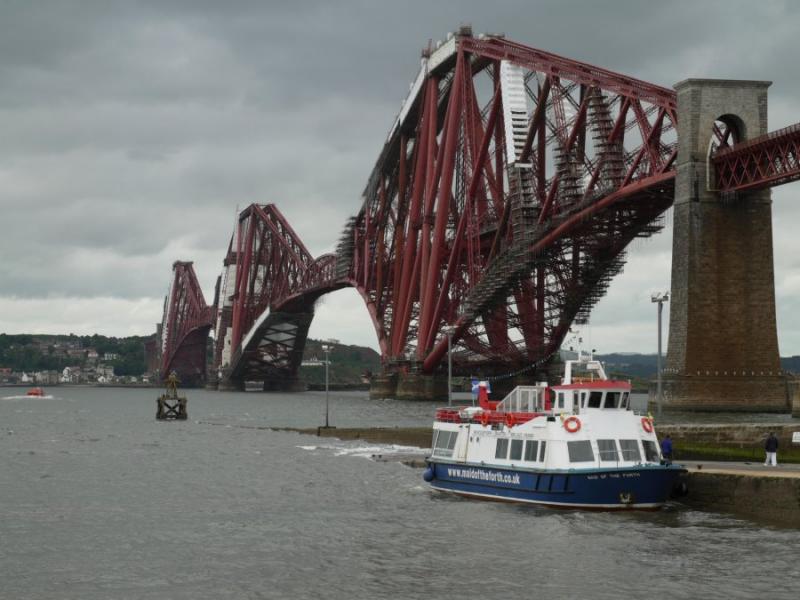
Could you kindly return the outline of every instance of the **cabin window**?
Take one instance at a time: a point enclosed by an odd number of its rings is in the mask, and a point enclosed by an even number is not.
[[[620,398],[621,394],[620,392],[606,392],[606,398],[604,406],[606,408],[618,408]]]
[[[564,408],[565,404],[564,392],[558,392],[557,396],[558,404],[557,403],[558,408]]]
[[[511,441],[510,460],[522,460],[523,440],[517,439]]]
[[[625,409],[628,407],[629,393],[630,392],[623,392],[620,404],[620,408]]]
[[[498,438],[497,441],[495,459],[507,459],[509,441],[507,438]]]
[[[590,441],[586,440],[587,441],[575,441],[567,442],[569,457],[570,462],[583,462],[594,461],[594,457]]]
[[[598,391],[592,391],[590,394],[588,404],[588,408],[600,408],[602,399],[602,392]]]
[[[530,462],[535,462],[537,459],[538,441],[532,440],[528,440],[525,445],[525,449],[524,460]]]
[[[439,430],[434,440],[433,456],[452,457],[454,448],[458,435],[458,431],[451,431]]]
[[[656,443],[648,440],[642,440],[645,456],[646,462],[659,462],[660,456]]]
[[[638,442],[637,440],[619,440],[623,460],[626,461],[641,462],[641,455]]]
[[[617,449],[615,440],[611,439],[598,439],[597,442],[600,460],[604,462],[619,462],[619,455]]]
[[[547,443],[546,441],[542,441],[540,445],[539,454],[539,462],[544,462],[545,458],[545,452]]]

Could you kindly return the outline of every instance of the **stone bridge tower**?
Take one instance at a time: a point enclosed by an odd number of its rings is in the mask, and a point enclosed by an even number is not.
[[[771,82],[725,80],[689,79],[676,84],[678,104],[678,148],[675,190],[669,341],[664,376],[664,408],[670,410],[707,410],[787,412],[787,383],[780,366],[776,325],[771,214],[771,194],[769,189],[723,196],[714,189],[715,178],[708,161],[715,122],[719,128],[732,130],[734,144],[767,133],[767,89]]]

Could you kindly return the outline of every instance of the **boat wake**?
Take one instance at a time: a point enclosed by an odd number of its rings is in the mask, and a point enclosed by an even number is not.
[[[418,454],[422,449],[412,446],[406,446],[395,444],[372,444],[368,445],[364,444],[352,445],[343,442],[340,444],[331,444],[309,445],[298,446],[298,448],[308,451],[332,451],[335,456],[352,456],[372,459],[379,458],[389,455]]]
[[[42,400],[55,399],[55,396],[51,395],[38,396],[28,395],[14,395],[12,396],[7,396],[0,398],[0,399],[5,400],[23,400],[37,399]]]

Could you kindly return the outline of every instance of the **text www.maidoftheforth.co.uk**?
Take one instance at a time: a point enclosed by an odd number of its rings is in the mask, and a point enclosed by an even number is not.
[[[448,476],[452,477],[472,479],[494,483],[519,484],[520,480],[519,474],[510,474],[500,473],[471,468],[447,468]]]

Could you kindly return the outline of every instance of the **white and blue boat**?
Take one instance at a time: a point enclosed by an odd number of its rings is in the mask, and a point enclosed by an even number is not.
[[[635,413],[630,406],[630,382],[608,380],[600,362],[579,356],[578,360],[566,362],[562,385],[550,386],[546,383],[517,387],[500,402],[490,402],[484,386],[479,389],[479,406],[448,407],[437,410],[434,424],[432,450],[424,477],[434,489],[476,498],[585,509],[658,509],[675,493],[685,492],[685,468],[662,459],[652,417]]]

